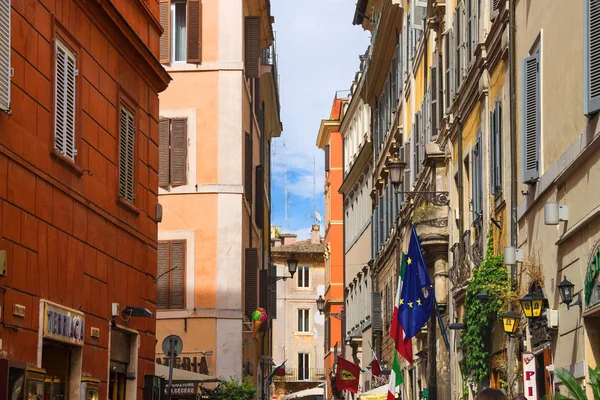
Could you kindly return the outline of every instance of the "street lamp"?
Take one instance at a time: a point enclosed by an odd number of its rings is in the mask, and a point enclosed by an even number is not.
[[[524,313],[527,318],[535,318],[540,317],[542,312],[544,298],[541,294],[533,292],[535,293],[529,293],[519,300],[521,306]]]
[[[316,299],[317,309],[320,313],[322,316],[324,309],[325,301],[322,296],[320,294],[317,300]]]
[[[503,321],[503,326],[505,333],[507,333],[510,337],[510,335],[514,335],[517,331],[519,323],[519,316],[515,313],[513,311],[509,311],[501,316]]]
[[[296,259],[294,254],[292,254],[291,258],[287,260],[288,270],[292,278],[297,270],[298,262],[300,262]]]
[[[563,303],[567,305],[568,309],[575,306],[579,306],[581,308],[582,304],[581,293],[578,293],[578,297],[577,301],[573,304],[571,304],[573,300],[574,296],[574,284],[568,280],[565,275],[562,282],[558,286],[560,296]]]

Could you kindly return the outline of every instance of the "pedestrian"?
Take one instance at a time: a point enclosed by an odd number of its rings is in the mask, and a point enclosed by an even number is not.
[[[520,394],[516,396],[512,399],[515,400],[527,400],[527,399],[524,395]]]
[[[508,400],[505,394],[501,391],[497,389],[487,388],[479,392],[475,399],[476,400]]]

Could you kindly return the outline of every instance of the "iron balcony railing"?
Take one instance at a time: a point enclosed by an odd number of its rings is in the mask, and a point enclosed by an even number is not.
[[[304,381],[309,382],[324,381],[326,377],[325,376],[325,369],[321,368],[316,369],[312,368],[308,370],[303,370],[295,368],[286,368],[286,376],[275,376],[273,380],[276,382],[289,382]]]
[[[274,39],[271,45],[261,51],[261,55],[260,59],[262,65],[267,65],[272,67],[273,81],[274,79],[275,85],[278,110],[280,108],[279,91],[279,76],[277,66],[276,40]]]

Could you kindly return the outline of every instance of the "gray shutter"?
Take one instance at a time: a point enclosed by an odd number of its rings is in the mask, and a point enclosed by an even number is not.
[[[179,240],[170,242],[171,252],[171,267],[172,271],[169,273],[170,277],[170,309],[181,309],[185,308],[185,256],[186,242],[183,240]]]
[[[496,195],[496,167],[495,169],[496,161],[496,133],[495,131],[496,127],[495,116],[495,112],[490,112],[490,174],[490,195]]]
[[[245,251],[245,278],[244,282],[245,298],[244,304],[245,314],[251,319],[252,312],[257,308],[258,272],[258,252],[256,248],[247,248]]]
[[[245,17],[245,58],[244,58],[246,78],[255,78],[259,77],[259,69],[260,65],[259,61],[260,55],[260,17]]]
[[[411,168],[412,162],[411,164],[412,159],[411,154],[411,141],[410,139],[404,144],[406,168],[405,169],[405,174],[403,182],[404,187],[404,191],[410,191],[411,185]],[[408,199],[405,195],[405,201]]]
[[[165,187],[169,185],[169,179],[170,171],[169,173],[170,157],[170,119],[160,119],[159,124],[159,187]]]
[[[55,65],[56,69],[55,86],[55,149],[67,158],[74,161],[76,153],[75,138],[76,93],[77,69],[77,61],[75,55],[57,39],[56,44]]]
[[[371,316],[372,314],[372,328],[374,332],[380,332],[383,330],[382,319],[381,295],[380,292],[372,292],[372,299],[371,303],[372,309]]]
[[[438,83],[439,85],[438,76],[438,70],[434,59],[434,63],[431,68],[430,77],[431,82],[430,99],[430,122],[431,120],[430,129],[430,140],[436,140],[438,133],[438,127],[439,117],[438,112],[439,108],[438,101]]]
[[[539,52],[523,60],[523,83],[522,114],[523,128],[521,141],[523,145],[523,183],[533,183],[539,178],[540,118],[539,61]]]
[[[274,283],[270,284],[268,282],[268,303],[267,314],[273,319],[277,318],[277,284]],[[268,273],[269,281],[273,281],[277,275],[277,266],[273,264],[269,264],[268,269]]]
[[[169,242],[159,242],[157,250],[157,290],[156,305],[158,309],[164,309],[169,307],[169,274],[166,273],[170,269],[169,248]]]
[[[11,0],[0,0],[0,110],[6,111],[10,111],[11,68]]]
[[[133,203],[135,190],[134,183],[134,160],[135,153],[134,149],[135,123],[134,115],[121,104],[120,115],[119,167],[119,196],[129,203]]]
[[[478,192],[477,183],[477,164],[478,166],[477,157],[478,157],[477,150],[477,143],[471,151],[471,202],[472,217],[472,221],[475,221],[477,218],[478,207],[477,202],[477,190]]]
[[[171,124],[172,129],[171,136],[171,182],[172,186],[181,186],[187,184],[187,148],[188,144],[187,133],[187,118],[181,119],[172,119]]]
[[[490,4],[491,16],[490,20],[493,21],[495,20],[499,13],[499,8],[500,0],[490,0]]]
[[[452,50],[451,52],[452,44],[452,32],[450,29],[445,36],[444,51],[445,73],[445,80],[443,85],[445,96],[445,101],[444,110],[448,111],[451,105],[452,99],[453,86],[451,82],[452,71],[451,60]]]
[[[455,27],[454,31],[455,43],[455,54],[454,61],[455,73],[454,82],[455,94],[457,93],[460,87],[462,79],[462,57],[463,53],[462,49],[463,43],[463,35],[462,31],[463,17],[463,13],[462,6],[463,5],[459,4],[456,11]]]
[[[163,1],[161,0],[159,7],[160,15],[160,23],[163,29],[163,32],[160,38],[160,55],[159,55],[161,63],[170,63],[170,0]]]
[[[585,27],[584,34],[585,48],[584,55],[585,59],[584,64],[584,88],[585,98],[584,105],[586,114],[590,114],[600,110],[600,1],[596,0],[585,0]]]
[[[495,122],[496,126],[494,131],[496,136],[495,143],[496,148],[495,153],[496,153],[495,160],[496,161],[494,167],[496,171],[495,175],[496,183],[496,194],[502,191],[503,179],[503,171],[502,167],[503,163],[502,134],[502,103],[499,101],[495,103]]]

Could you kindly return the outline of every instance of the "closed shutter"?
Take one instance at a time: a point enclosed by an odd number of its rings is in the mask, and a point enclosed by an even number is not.
[[[455,29],[453,29],[454,33],[455,54],[454,61],[455,74],[454,81],[454,95],[458,93],[462,80],[462,57],[463,53],[462,51],[463,41],[462,24],[463,12],[461,4],[459,4],[456,11],[455,16]]]
[[[188,145],[187,130],[187,119],[183,118],[184,119],[175,119],[171,120],[172,129],[171,136],[171,182],[172,186],[181,186],[187,184],[187,149]]]
[[[194,63],[201,63],[201,29],[202,17],[201,12],[202,6],[200,0],[188,0],[187,33],[187,62]]]
[[[170,309],[181,309],[185,308],[185,261],[186,245],[185,241],[173,241],[170,243],[171,251],[171,268],[170,277],[171,281],[170,284],[171,288],[170,299]]]
[[[436,139],[438,135],[438,118],[439,120],[438,110],[439,106],[438,105],[438,71],[436,63],[437,61],[434,56],[434,63],[431,67],[430,80],[431,84],[430,99],[430,119],[431,123],[430,128],[430,138],[432,141]]]
[[[584,64],[584,72],[585,76],[584,85],[585,98],[584,105],[586,114],[591,114],[600,110],[600,0],[585,0],[585,28],[584,32],[585,50],[584,55],[585,59]]]
[[[539,157],[540,125],[539,57],[539,52],[523,60],[523,91],[522,106],[523,130],[522,134],[523,152],[523,182],[530,184],[536,181],[539,177]]]
[[[268,275],[268,270],[264,269],[259,271],[259,307],[263,308],[267,311],[267,315],[269,315],[268,310],[268,293],[267,289]]]
[[[390,97],[392,101],[391,111],[394,115],[397,111],[398,101],[398,82],[397,67],[398,61],[396,57],[392,61],[392,65],[390,75],[391,84]],[[397,44],[395,54],[398,55],[398,49],[399,45]]]
[[[245,251],[245,278],[244,282],[245,290],[245,313],[250,319],[252,313],[257,307],[258,272],[258,252],[256,248],[247,248]]]
[[[253,162],[252,157],[253,153],[252,144],[252,139],[249,133],[245,133],[245,146],[244,144],[245,151],[244,168],[245,166],[244,179],[244,194],[249,204],[252,204],[252,176],[253,170],[252,166]]]
[[[163,32],[160,38],[160,63],[170,63],[170,0],[161,0],[159,7],[160,15],[160,23],[163,29]]]
[[[277,284],[273,283],[274,284],[268,284],[268,303],[267,314],[273,319],[277,318]],[[277,267],[273,264],[269,264],[268,271],[269,281],[274,282],[277,275]]]
[[[481,137],[479,133],[475,146],[472,151],[472,172],[471,176],[472,184],[471,182],[472,196],[473,221],[475,221],[482,215],[482,162],[481,141]]]
[[[382,194],[379,198],[379,243],[380,247],[384,242],[385,238],[385,218],[386,212],[384,199],[384,195]]]
[[[76,56],[65,46],[57,39],[56,42],[56,55],[55,59],[56,65],[55,90],[55,149],[67,158],[74,161],[76,156],[75,135],[76,90],[77,64]]]
[[[326,172],[330,171],[330,145],[326,145],[325,148],[325,170]]]
[[[445,36],[444,51],[445,73],[444,91],[445,95],[445,109],[448,113],[452,100],[453,85],[451,80],[452,72],[451,57],[452,53],[451,49],[452,45],[452,31],[448,31]]]
[[[503,172],[502,168],[503,162],[502,127],[502,103],[499,101],[495,103],[495,127],[494,131],[495,135],[495,164],[492,166],[495,170],[495,194],[499,194],[502,190],[503,180]]]
[[[383,315],[382,317],[381,292],[372,292],[372,303],[371,301],[372,309],[372,328],[374,332],[381,332],[383,329],[382,321]]]
[[[420,128],[419,132],[420,136],[419,140],[420,144],[419,148],[420,152],[420,156],[419,159],[420,163],[419,168],[419,172],[422,172],[424,170],[425,158],[425,147],[426,141],[425,143],[426,122],[424,121],[428,120],[423,116],[426,114],[427,107],[424,99],[421,105],[421,110],[419,114],[419,122]]]
[[[413,13],[412,11],[413,19],[413,28],[420,31],[423,31],[425,26],[425,22],[427,6],[427,1],[423,0],[416,0],[410,3],[413,5]]]
[[[0,0],[0,110],[6,111],[10,111],[11,67],[11,0]]]
[[[499,13],[499,9],[500,1],[502,0],[490,0],[491,17],[490,20],[493,21],[495,20]]]
[[[245,20],[245,68],[246,78],[255,78],[259,77],[260,40],[260,17],[246,17]]]
[[[255,195],[256,199],[255,204],[255,221],[258,228],[261,229],[264,227],[264,210],[265,212],[264,195],[265,190],[264,183],[264,169],[262,165],[258,165],[255,170],[256,172],[256,184]]]
[[[404,144],[405,156],[405,163],[406,161],[405,173],[403,183],[404,187],[404,191],[409,191],[411,188],[411,168],[412,162],[411,164],[412,159],[411,154],[411,140],[409,140]],[[404,200],[405,201],[409,199],[406,196]]]
[[[134,183],[134,160],[135,153],[134,148],[135,142],[135,121],[134,114],[121,105],[120,114],[120,142],[119,165],[119,196],[129,203],[133,203],[135,190]]]
[[[169,185],[169,177],[170,173],[169,171],[170,159],[169,154],[170,156],[170,119],[160,119],[159,124],[159,187],[165,187]]]
[[[372,247],[372,258],[374,259],[378,251],[379,246],[378,227],[378,207],[375,207],[372,218],[372,242],[373,246]]]
[[[170,268],[169,249],[169,242],[161,242],[158,244],[157,255],[157,292],[156,305],[158,309],[164,309],[169,307],[169,277],[167,273],[171,267]]]
[[[495,176],[496,172],[495,166],[496,162],[496,135],[495,130],[496,128],[495,117],[496,119],[495,112],[490,112],[490,194],[495,195],[496,193],[496,180]]]
[[[398,49],[397,53],[398,63],[397,63],[398,97],[400,97],[403,91],[404,78],[403,57],[403,50],[404,48],[403,43],[404,35],[400,32],[398,40]]]

